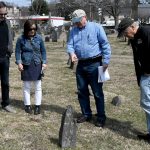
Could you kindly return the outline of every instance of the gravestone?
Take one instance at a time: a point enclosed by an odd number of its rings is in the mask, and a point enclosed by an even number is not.
[[[52,31],[51,37],[52,35],[51,39],[52,37],[52,42],[57,42],[58,37],[57,34],[57,29],[55,27]]]
[[[74,118],[74,111],[71,105],[69,105],[62,116],[61,125],[59,132],[59,143],[62,148],[67,148],[71,147],[71,148],[76,146],[76,132],[77,128],[76,121]]]
[[[45,38],[45,42],[49,42],[50,40],[49,36],[46,36]]]
[[[112,100],[112,102],[111,103],[116,106],[120,106],[121,104],[121,98],[119,96],[115,96]]]

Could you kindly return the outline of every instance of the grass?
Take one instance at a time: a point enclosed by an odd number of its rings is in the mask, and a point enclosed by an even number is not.
[[[15,108],[17,112],[16,114],[12,114],[5,112],[0,108],[0,150],[57,150],[61,149],[58,144],[58,137],[62,114],[65,110],[67,105],[72,105],[76,114],[80,113],[80,109],[76,93],[76,86],[74,70],[69,69],[66,63],[68,57],[61,41],[60,41],[56,43],[48,42],[46,44],[48,59],[48,66],[42,82],[43,91],[42,112],[40,116],[29,115],[24,112],[22,96],[22,82],[20,79],[20,73],[17,69],[15,62],[14,54],[12,55],[10,67],[10,95],[11,103]],[[135,135],[139,132],[146,132],[146,126],[145,115],[139,105],[140,94],[135,75],[131,48],[124,42],[116,38],[116,35],[111,35],[108,37],[111,44],[112,50],[112,56],[109,68],[111,79],[104,84],[104,88],[106,112],[107,117],[106,126],[103,130],[95,127],[93,123],[88,123],[78,124],[77,137],[77,144],[75,150],[145,150],[149,149],[149,145],[143,141],[139,141]],[[112,98],[116,96],[120,96],[122,100],[122,105],[118,107],[111,105]],[[93,97],[91,95],[91,106],[94,115],[96,113],[95,102]],[[33,105],[34,103],[34,90],[31,99]]]

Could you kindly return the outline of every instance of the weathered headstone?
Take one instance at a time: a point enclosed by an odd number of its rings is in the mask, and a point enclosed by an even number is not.
[[[62,116],[61,125],[59,132],[59,143],[62,148],[64,148],[75,147],[76,145],[76,132],[77,128],[76,121],[74,118],[74,114],[72,113],[74,113],[73,109],[71,105],[69,105]]]
[[[57,36],[57,30],[55,29],[52,30],[52,36],[51,34],[52,38],[52,42],[57,42],[58,37]]]
[[[120,106],[121,104],[121,98],[119,96],[115,96],[112,100],[112,102],[111,103],[116,106]]]
[[[50,39],[47,35],[45,38],[45,42],[49,42],[50,40]]]

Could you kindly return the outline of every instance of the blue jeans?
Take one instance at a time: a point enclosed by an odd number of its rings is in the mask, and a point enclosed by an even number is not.
[[[8,105],[9,105],[9,66],[10,62],[8,57],[5,57],[7,58],[2,58],[4,59],[0,60],[0,70],[1,84],[2,99],[2,100],[1,104],[3,108],[4,107]]]
[[[82,113],[84,116],[91,117],[92,115],[92,113],[90,105],[90,101],[88,85],[90,85],[93,93],[94,95],[97,112],[98,120],[103,121],[105,121],[106,117],[105,114],[104,99],[103,88],[102,90],[103,83],[98,83],[98,66],[100,66],[100,62],[81,62],[79,61],[77,66],[76,75],[77,84],[78,94],[78,98],[80,105]]]
[[[145,112],[146,113],[147,127],[148,133],[150,133],[150,76],[142,76],[140,82],[141,96],[141,100],[140,102],[141,106]]]

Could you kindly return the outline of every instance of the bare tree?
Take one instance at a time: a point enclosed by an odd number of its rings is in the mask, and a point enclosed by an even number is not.
[[[138,20],[138,6],[139,0],[132,0],[131,5],[131,18],[135,19],[133,20]]]
[[[75,0],[60,0],[60,3],[56,4],[56,6],[57,14],[60,16],[66,17],[64,18],[68,20],[72,17],[70,16],[73,11],[78,8],[81,8],[80,4],[81,3]]]
[[[32,4],[30,8],[29,9],[31,13],[36,15],[39,14],[37,15],[48,14],[49,13],[48,4],[46,1],[47,0],[31,0]]]
[[[102,0],[96,0],[98,1],[101,8],[102,8],[103,12],[108,14],[109,15],[113,16],[114,18],[115,24],[115,28],[117,28],[118,24],[119,16],[121,13],[121,12],[125,5],[127,0],[104,0],[100,1]]]
[[[99,20],[98,12],[99,4],[98,5],[97,0],[82,0],[80,3],[81,8],[85,10],[87,15],[88,19],[92,21],[95,20]],[[81,0],[77,0],[79,1]]]
[[[115,23],[115,29],[118,25],[119,15],[121,14],[122,10],[125,6],[128,2],[129,3],[130,0],[83,0],[84,2],[85,3],[89,5],[91,4],[89,3],[91,3],[97,7],[95,9],[99,10],[97,9],[101,8],[102,11],[100,15],[101,15],[101,19],[102,21],[103,15],[107,15],[106,14],[114,17]],[[98,12],[97,13],[98,15]]]
[[[129,4],[131,4],[131,0],[65,0],[60,0],[59,7],[57,7],[58,14],[61,14],[61,16],[69,16],[75,9],[79,9],[80,8],[85,10],[89,19],[92,20],[102,20],[104,14],[105,16],[106,14],[114,17],[115,23],[115,27],[116,29],[118,25],[119,15],[120,15],[122,11],[125,7],[126,6],[130,7]],[[98,11],[100,7],[102,11],[100,15],[102,16],[98,16]],[[131,5],[133,6],[133,10],[135,11],[135,5]],[[137,0],[132,0],[133,1],[139,1]],[[131,8],[127,8],[130,10],[131,10]],[[68,17],[67,17],[68,19],[70,18]],[[98,18],[102,17],[101,18],[101,19]],[[135,4],[134,2],[133,4]],[[133,14],[133,11],[132,12]]]

